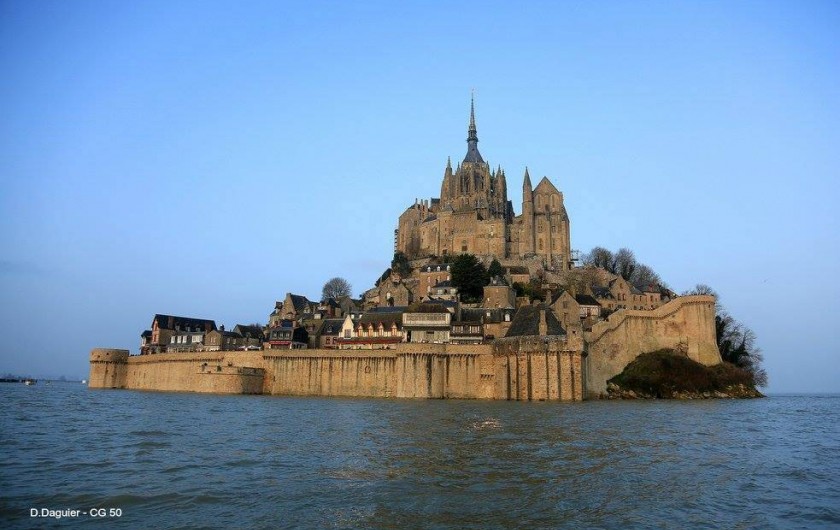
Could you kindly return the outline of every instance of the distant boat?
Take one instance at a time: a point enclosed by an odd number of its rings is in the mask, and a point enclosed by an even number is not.
[[[35,384],[36,382],[36,380],[32,379],[25,379],[24,382],[25,385],[30,386]]]
[[[87,384],[87,381],[83,379],[81,382],[82,385]]]

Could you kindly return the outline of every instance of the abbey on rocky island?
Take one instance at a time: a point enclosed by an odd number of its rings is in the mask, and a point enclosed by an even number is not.
[[[564,205],[563,195],[546,176],[533,189],[528,169],[524,171],[522,213],[518,217],[514,214],[512,202],[508,200],[506,175],[502,168],[491,169],[479,152],[473,99],[471,107],[466,156],[453,172],[451,160],[447,161],[439,198],[416,201],[400,215],[395,233],[395,251],[401,251],[411,259],[466,253],[484,257],[492,256],[500,259],[541,258],[545,267],[557,271],[568,270],[572,264],[569,218]]]

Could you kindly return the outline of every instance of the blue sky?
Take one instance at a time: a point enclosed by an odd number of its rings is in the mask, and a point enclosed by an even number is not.
[[[276,299],[291,291],[317,298],[326,279],[344,275],[361,294],[390,262],[397,215],[416,198],[437,197],[447,156],[464,156],[470,91],[475,90],[479,147],[485,159],[506,169],[515,209],[520,212],[522,175],[526,164],[536,180],[546,175],[564,192],[574,249],[629,247],[679,292],[705,282],[721,293],[723,306],[757,333],[774,392],[840,391],[836,300],[840,299],[837,207],[840,183],[840,6],[835,2],[476,2],[403,4],[392,2],[224,2],[0,1],[0,310],[5,337],[0,343],[0,372],[84,376],[91,347],[138,348],[139,336],[156,312],[211,318],[224,325],[266,321]]]

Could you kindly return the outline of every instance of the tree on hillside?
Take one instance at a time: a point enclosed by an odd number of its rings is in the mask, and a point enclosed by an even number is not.
[[[614,256],[612,272],[621,276],[626,280],[630,281],[638,265],[634,254],[629,248],[621,248]]]
[[[638,286],[657,285],[664,285],[659,275],[648,266],[643,264],[638,264],[635,269],[630,279],[631,283]]]
[[[766,387],[768,380],[767,373],[761,365],[764,359],[760,349],[756,343],[756,336],[753,331],[730,315],[719,302],[720,298],[710,286],[703,284],[698,284],[691,290],[684,292],[683,295],[710,295],[716,297],[715,312],[715,321],[716,341],[723,361],[739,366],[749,372],[757,386]]]
[[[391,269],[402,277],[406,277],[410,274],[412,269],[408,257],[404,253],[400,251],[396,251],[392,260],[391,265]]]
[[[458,288],[460,294],[465,302],[472,302],[481,300],[483,296],[483,287],[487,285],[489,281],[489,276],[485,267],[477,257],[471,254],[461,254],[453,259],[451,263],[451,281],[454,286]]]
[[[602,268],[610,272],[614,272],[614,260],[612,252],[604,247],[596,246],[588,253],[583,256],[583,264]]]
[[[588,253],[584,255],[583,260],[584,265],[599,267],[613,274],[619,275],[634,285],[641,286],[656,285],[668,287],[658,274],[650,267],[637,261],[632,250],[623,247],[614,253],[606,248],[596,246]]]
[[[352,289],[351,284],[346,279],[339,277],[334,277],[325,283],[323,287],[321,300],[325,301],[331,298],[337,300],[341,297],[351,295]]]
[[[498,260],[494,258],[491,262],[490,266],[489,266],[487,271],[490,278],[499,277],[503,276],[504,272],[502,267]]]

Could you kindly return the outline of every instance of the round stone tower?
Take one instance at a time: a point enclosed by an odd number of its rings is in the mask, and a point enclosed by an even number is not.
[[[100,348],[91,349],[90,358],[90,365],[89,388],[125,388],[126,384],[127,366],[129,351],[122,349]]]

